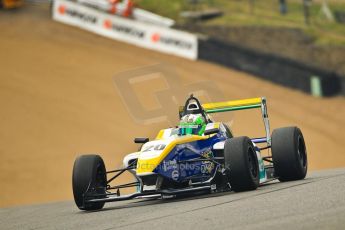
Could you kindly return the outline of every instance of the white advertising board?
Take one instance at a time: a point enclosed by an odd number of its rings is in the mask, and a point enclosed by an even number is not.
[[[168,28],[148,24],[129,19],[123,18],[115,15],[111,15],[83,5],[74,2],[63,0],[55,0],[53,6],[53,19],[66,24],[78,27],[103,36],[142,47],[195,60],[198,54],[198,41],[196,35],[189,33]]]

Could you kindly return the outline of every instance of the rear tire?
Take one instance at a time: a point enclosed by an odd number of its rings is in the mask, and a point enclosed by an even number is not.
[[[304,179],[307,173],[307,169],[308,165],[306,148],[303,136],[301,130],[297,127],[285,127],[283,128],[275,129],[272,134],[272,153],[273,163],[276,175],[280,181],[287,181]]]
[[[229,172],[229,180],[231,187],[235,192],[251,190],[255,190],[259,184],[259,168],[257,156],[252,141],[247,137],[234,137],[226,140],[224,148],[224,153],[225,167]]]
[[[73,169],[72,182],[74,198],[75,202],[79,209],[84,210],[97,210],[103,208],[105,202],[91,203],[84,203],[84,195],[87,191],[96,194],[105,194],[107,182],[105,165],[102,159],[99,155],[83,155],[78,157],[75,161]]]

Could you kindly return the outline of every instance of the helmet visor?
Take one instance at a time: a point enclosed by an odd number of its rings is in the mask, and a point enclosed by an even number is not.
[[[202,127],[201,125],[189,124],[180,124],[179,127],[179,134],[182,135],[199,135],[199,133]]]

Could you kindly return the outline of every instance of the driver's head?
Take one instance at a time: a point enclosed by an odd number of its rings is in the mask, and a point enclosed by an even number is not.
[[[206,123],[202,115],[200,114],[187,114],[181,118],[179,126],[179,134],[182,135],[203,135],[204,132],[206,127]]]

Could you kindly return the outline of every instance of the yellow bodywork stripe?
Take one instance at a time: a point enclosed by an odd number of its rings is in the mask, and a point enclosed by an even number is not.
[[[220,126],[220,122],[214,122],[216,123],[212,123],[214,124],[214,128],[219,128]]]
[[[160,130],[155,139],[158,140],[162,139],[165,131],[165,129],[161,129],[163,130]]]
[[[202,107],[206,110],[218,109],[235,107],[244,106],[257,105],[261,105],[262,99],[260,98],[249,98],[251,99],[246,99],[230,101],[223,102],[209,103],[203,104]]]
[[[137,166],[137,170],[136,171],[137,175],[151,173],[166,157],[176,145],[182,144],[195,141],[201,140],[205,140],[209,138],[209,136],[204,136],[193,135],[189,136],[185,136],[177,139],[169,143],[158,157],[149,159],[140,159],[139,155]]]

